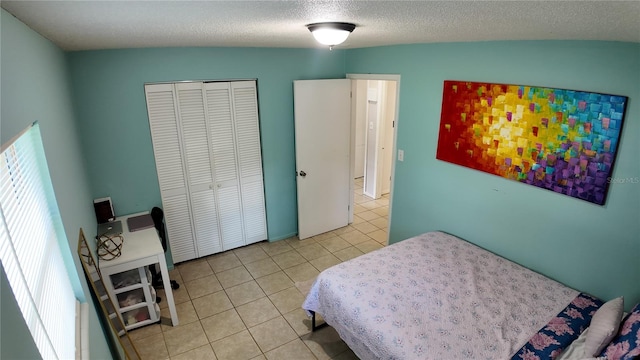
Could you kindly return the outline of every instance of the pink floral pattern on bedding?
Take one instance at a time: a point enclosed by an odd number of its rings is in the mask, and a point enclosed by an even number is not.
[[[303,305],[304,309],[319,313],[361,359],[508,359],[526,343],[531,337],[574,299],[578,292],[525,268],[453,236],[438,231],[421,235],[364,255],[325,270],[319,275]],[[562,323],[553,323],[555,331],[564,331]],[[540,345],[556,340],[540,337]]]
[[[556,317],[547,324],[546,329],[552,332],[556,335],[563,335],[568,334],[572,335],[576,332],[570,327],[565,318]]]
[[[605,356],[607,360],[632,360],[640,358],[640,302],[632,310],[622,321],[622,324],[618,334],[602,352],[599,356]]]
[[[543,333],[537,333],[529,341],[536,350],[542,350],[547,348],[551,345],[559,345],[559,342],[555,340],[556,339],[552,336],[547,335]]]
[[[531,360],[554,359],[577,338],[589,324],[593,315],[596,311],[604,302],[587,294],[581,293],[562,311],[557,316],[552,319],[533,336],[512,358],[512,360],[518,360],[522,359]]]

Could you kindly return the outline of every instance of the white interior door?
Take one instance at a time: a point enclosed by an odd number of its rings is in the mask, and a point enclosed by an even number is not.
[[[351,79],[333,79],[331,80],[306,80],[294,81],[294,104],[297,184],[298,216],[298,238],[303,239],[348,225],[349,219],[350,185],[352,181],[350,172],[351,102],[350,95]]]

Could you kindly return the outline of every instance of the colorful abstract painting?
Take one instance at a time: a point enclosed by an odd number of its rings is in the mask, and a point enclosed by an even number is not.
[[[445,81],[437,153],[438,159],[503,177],[602,205],[605,201],[607,191],[620,138],[627,97],[571,90],[526,86],[456,81]]]

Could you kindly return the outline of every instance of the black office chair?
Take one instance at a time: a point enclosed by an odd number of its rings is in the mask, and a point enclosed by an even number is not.
[[[163,210],[155,206],[151,211],[151,216],[155,227],[158,233],[165,254],[167,250],[167,244],[166,233],[163,216]],[[158,272],[155,265],[150,267],[150,271],[152,276],[152,286],[159,289],[163,289],[164,287],[162,278]],[[170,280],[171,289],[176,290],[181,286],[174,280]]]

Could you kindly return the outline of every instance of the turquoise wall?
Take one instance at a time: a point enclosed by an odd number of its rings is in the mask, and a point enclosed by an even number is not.
[[[385,73],[401,75],[399,118],[397,132],[397,148],[405,151],[404,162],[396,162],[391,213],[390,240],[395,242],[426,231],[441,230],[461,237],[575,288],[606,299],[624,294],[627,308],[640,301],[640,164],[638,156],[640,138],[640,44],[607,42],[523,41],[407,45],[349,50],[346,59],[346,73]],[[443,84],[444,79],[534,85],[601,92],[628,96],[629,100],[618,157],[614,166],[614,178],[632,180],[611,185],[605,206],[600,206],[437,160],[435,156],[438,136]]]
[[[0,142],[5,143],[36,120],[39,124],[51,178],[68,242],[62,249],[77,296],[80,300],[89,299],[87,283],[77,275],[83,273],[76,252],[79,228],[95,229],[96,223],[92,208],[92,199],[73,111],[68,72],[64,52],[17,20],[7,12],[1,9],[1,62],[1,105]],[[2,285],[1,299],[2,307],[0,358],[5,359],[24,358],[33,359],[38,352],[20,313],[3,271],[1,279]],[[107,359],[111,358],[95,309],[90,306],[90,354],[93,359]]]
[[[73,52],[68,54],[76,113],[88,171],[94,197],[111,196],[116,213],[125,214],[148,210],[161,203],[144,95],[144,83],[189,80],[240,79],[258,79],[259,105],[268,230],[269,240],[278,240],[297,234],[297,219],[292,81],[302,79],[344,77],[344,52],[306,49],[228,48],[167,48]]]

